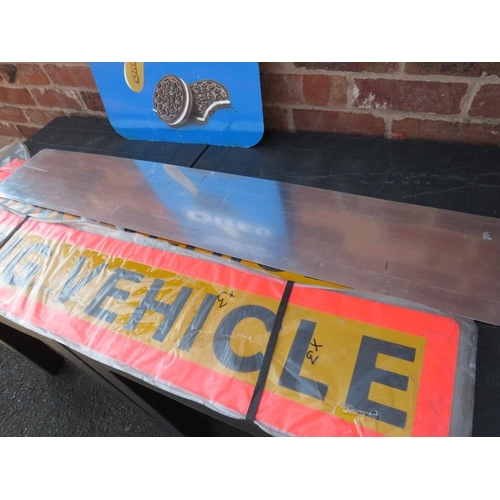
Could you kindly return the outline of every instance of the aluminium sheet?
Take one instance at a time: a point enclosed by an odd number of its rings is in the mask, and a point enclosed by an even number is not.
[[[492,218],[394,202],[272,181],[164,164],[82,153],[43,150],[32,158],[19,170],[0,184],[0,196],[60,211],[179,242],[351,287],[357,290],[410,300],[449,313],[500,326],[500,220]]]

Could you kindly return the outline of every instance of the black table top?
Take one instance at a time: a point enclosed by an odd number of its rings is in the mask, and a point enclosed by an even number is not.
[[[60,116],[25,142],[31,155],[47,148],[107,155],[174,164],[196,168],[275,180],[395,201],[500,218],[500,148],[447,143],[416,141],[402,141],[323,134],[266,132],[261,142],[252,148],[221,147],[195,144],[161,143],[128,140],[117,134],[106,119]],[[473,436],[500,436],[500,421],[496,417],[500,412],[500,328],[478,322],[478,335]]]

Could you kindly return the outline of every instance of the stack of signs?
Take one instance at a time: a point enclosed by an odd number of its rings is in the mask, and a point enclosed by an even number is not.
[[[360,296],[349,291],[287,281],[237,263],[188,251],[148,237],[84,223],[43,221],[30,218],[20,226],[3,246],[0,257],[0,311],[3,316],[101,362],[139,378],[160,389],[203,404],[229,417],[252,420],[271,435],[318,436],[428,436],[471,435],[472,421],[476,332],[474,323],[446,315],[405,301],[389,301],[379,296]],[[6,224],[16,224],[6,216]]]
[[[229,146],[249,147],[259,143],[263,133],[263,118],[259,68],[257,63],[157,63],[127,62],[123,63],[91,63],[90,65],[110,122],[117,132],[128,139],[134,139]]]

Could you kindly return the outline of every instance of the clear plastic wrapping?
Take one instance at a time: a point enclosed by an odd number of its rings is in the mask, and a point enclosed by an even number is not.
[[[0,310],[3,316],[118,370],[122,370],[168,392],[190,399],[237,419],[246,418],[266,356],[272,355],[254,421],[272,435],[323,436],[364,436],[471,435],[476,334],[475,323],[408,302],[312,284],[295,283],[281,319],[277,315],[288,282],[284,279],[234,261],[186,250],[157,239],[84,222],[51,222],[31,218],[13,233],[0,251]],[[274,353],[268,350],[270,335],[278,318],[281,322]]]
[[[0,247],[22,223],[24,221],[25,217],[10,210],[4,208],[0,210]]]
[[[12,143],[0,149],[0,181],[3,180],[12,174],[16,170],[22,166],[30,157],[28,149],[22,142],[17,139],[15,139]]]

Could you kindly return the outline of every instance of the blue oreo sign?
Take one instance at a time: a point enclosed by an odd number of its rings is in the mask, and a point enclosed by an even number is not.
[[[235,63],[202,62],[198,63],[138,62],[97,62],[89,63],[111,124],[118,133],[128,139],[244,147],[254,146],[261,140],[264,130],[259,65],[253,62]]]

